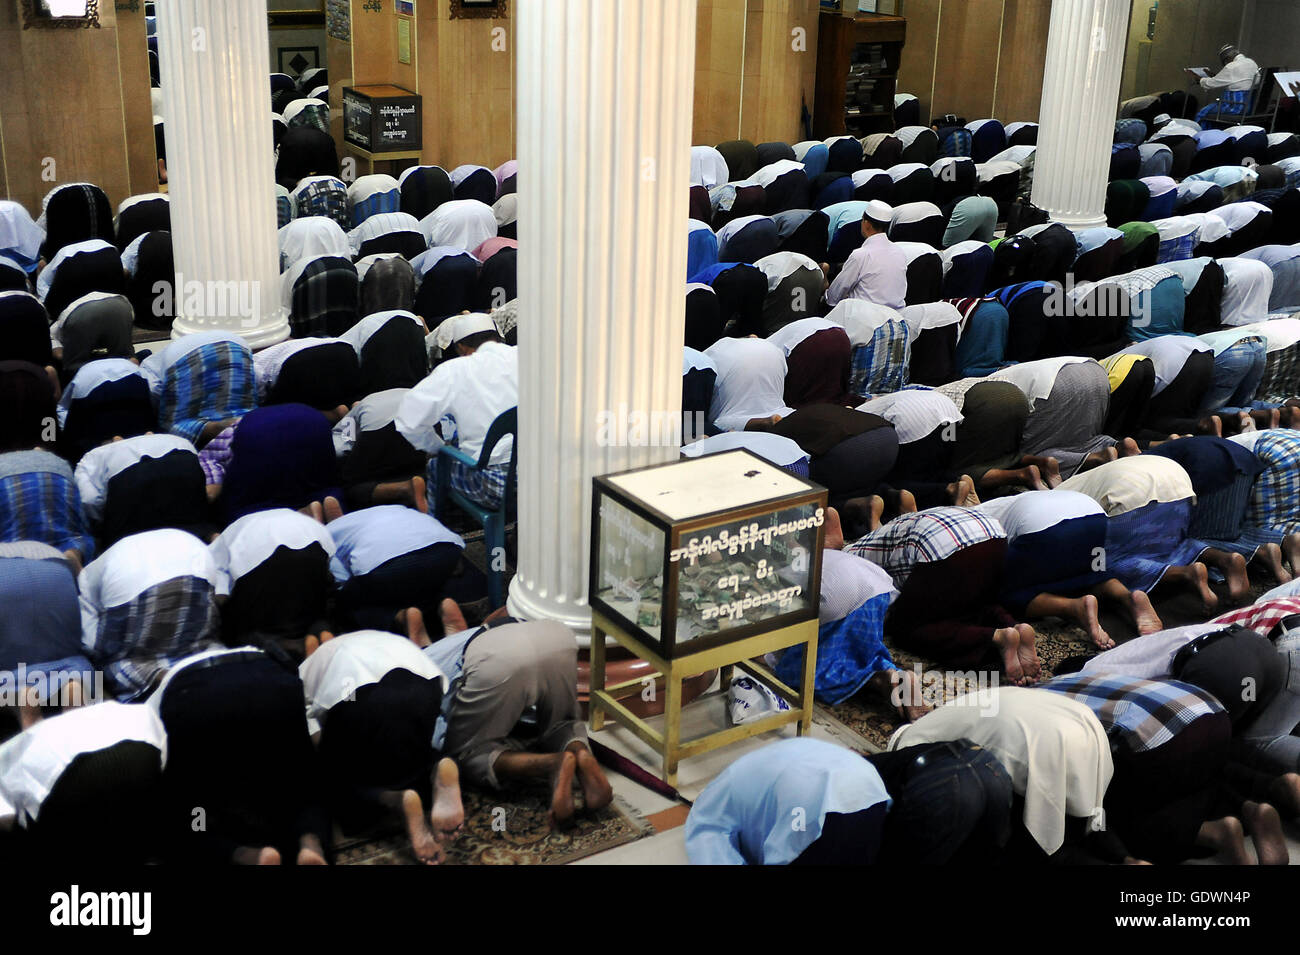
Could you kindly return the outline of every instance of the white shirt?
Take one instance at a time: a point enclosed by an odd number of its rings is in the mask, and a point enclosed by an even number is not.
[[[1040,532],[1068,520],[1097,515],[1105,515],[1103,508],[1092,498],[1084,494],[1059,488],[1052,491],[1035,491],[992,499],[975,506],[981,511],[994,517],[1003,527],[1010,542],[1023,535]]]
[[[788,416],[794,410],[784,404],[784,385],[787,368],[784,352],[779,346],[767,340],[752,338],[722,338],[704,351],[718,369],[709,417],[719,430],[742,431],[750,420],[775,415]]]
[[[278,238],[282,264],[286,270],[302,259],[327,255],[351,259],[351,250],[347,235],[332,218],[321,216],[312,216],[294,219],[278,230]]]
[[[347,233],[352,256],[358,255],[362,246],[366,241],[380,236],[404,232],[410,232],[423,237],[418,219],[408,213],[400,212],[385,212],[373,214]]]
[[[154,434],[141,435],[107,443],[90,450],[79,461],[75,470],[75,478],[85,514],[94,523],[101,519],[110,481],[117,475],[146,458],[158,459],[174,452],[193,455],[196,465],[198,461],[198,449],[188,440],[175,434]]]
[[[329,530],[319,522],[297,511],[279,508],[247,515],[230,524],[220,536],[208,546],[219,576],[216,593],[228,596],[235,582],[264,562],[278,547],[283,546],[292,550],[301,550],[316,542],[332,559],[336,548]]]
[[[401,402],[409,392],[410,388],[394,388],[372,393],[354,404],[347,415],[334,426],[332,436],[336,455],[341,457],[351,451],[361,433],[379,430],[393,423],[400,408]]]
[[[420,220],[420,228],[427,240],[430,247],[450,246],[469,252],[488,239],[497,235],[497,222],[491,206],[477,200],[465,199],[444,202]]]
[[[1251,89],[1259,69],[1258,63],[1239,52],[1236,57],[1224,66],[1219,73],[1213,76],[1201,78],[1200,85],[1206,91],[1222,90],[1241,91]]]
[[[338,339],[352,345],[360,358],[362,350],[369,338],[396,317],[403,317],[414,324],[420,331],[422,335],[428,333],[424,325],[414,313],[400,309],[393,309],[373,313],[365,317],[341,335]]]
[[[904,307],[907,288],[907,257],[881,232],[868,238],[860,247],[852,252],[827,292],[826,299],[831,306],[837,305],[843,298],[855,298],[897,309]]]
[[[394,669],[405,669],[426,680],[441,679],[444,692],[449,688],[447,678],[429,657],[409,639],[384,631],[364,630],[340,635],[324,643],[299,666],[299,675],[303,684],[309,733],[319,732],[328,712],[336,705],[353,697],[359,688],[377,683]]]
[[[843,327],[835,322],[820,317],[812,317],[794,321],[784,326],[769,336],[767,340],[781,348],[787,358],[796,347],[808,338],[824,330],[833,329],[844,331]]]
[[[945,424],[961,423],[963,416],[951,399],[936,391],[910,389],[887,394],[870,400],[859,406],[857,410],[877,415],[888,421],[894,426],[900,445],[923,439]]]
[[[166,734],[157,712],[149,705],[106,702],[66,710],[58,715],[41,720],[28,729],[0,745],[0,819],[15,819],[23,828],[38,819],[41,806],[65,770],[78,756],[101,751],[122,742],[135,741],[153,745],[159,752],[160,765],[165,765],[167,749]]]
[[[887,571],[878,565],[846,551],[824,549],[822,555],[822,575],[820,589],[819,621],[823,624],[843,619],[867,601],[881,594],[888,594],[890,604],[899,593]]]
[[[514,347],[497,342],[484,342],[473,354],[444,361],[403,399],[396,420],[397,429],[414,447],[434,453],[441,444],[433,428],[446,415],[454,420],[460,449],[472,458],[478,458],[489,429],[498,416],[518,405],[518,354]],[[490,459],[491,465],[507,465],[510,459],[514,439],[508,436],[496,445]]]
[[[1150,358],[1154,365],[1155,379],[1152,395],[1157,395],[1167,388],[1193,354],[1203,351],[1212,351],[1211,346],[1198,338],[1180,335],[1163,335],[1134,344],[1122,350],[1121,354],[1138,354]]]

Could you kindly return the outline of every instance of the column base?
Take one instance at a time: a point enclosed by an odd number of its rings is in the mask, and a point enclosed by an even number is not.
[[[1082,231],[1107,225],[1107,220],[1104,214],[1086,217],[1058,215],[1048,210],[1051,221],[1061,224],[1074,231]]]
[[[548,619],[560,622],[573,631],[581,648],[585,649],[590,646],[592,627],[590,610],[584,603],[580,608],[567,603],[557,606],[554,602],[539,598],[522,585],[520,578],[516,575],[510,582],[506,605],[509,615],[526,620]],[[612,638],[607,638],[606,646],[616,645]]]
[[[201,320],[192,321],[178,315],[172,324],[171,337],[174,340],[189,334],[219,330],[228,330],[244,339],[254,351],[282,342],[290,336],[290,328],[283,308],[267,315],[253,327],[244,327],[237,322],[229,326],[212,323]]]

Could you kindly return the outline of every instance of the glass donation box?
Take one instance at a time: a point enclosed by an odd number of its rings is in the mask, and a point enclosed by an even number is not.
[[[589,602],[609,620],[665,658],[678,657],[817,618],[826,491],[744,450],[734,450],[594,479]]]

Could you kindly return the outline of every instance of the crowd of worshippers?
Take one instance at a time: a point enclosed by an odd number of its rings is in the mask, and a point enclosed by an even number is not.
[[[788,761],[775,746],[738,762],[709,789],[723,802],[711,826],[748,861],[792,861],[839,815],[847,828],[820,848],[900,844],[941,815],[965,835],[937,840],[938,854],[981,840],[1029,859],[1077,851],[1104,860],[1180,858],[1204,848],[1241,862],[1248,831],[1261,861],[1280,860],[1278,818],[1298,809],[1285,592],[1241,609],[1260,580],[1288,588],[1300,568],[1299,320],[1283,317],[1300,305],[1300,140],[1126,119],[1117,124],[1109,214],[1120,226],[1079,233],[1045,222],[1000,239],[993,232],[1032,181],[1034,127],[948,118],[891,135],[800,144],[736,142],[692,150],[682,401],[710,433],[681,449],[688,456],[740,446],[827,487],[834,512],[824,562],[816,691],[829,704],[874,692],[909,721],[892,752],[851,764],[875,784],[823,771],[837,797],[807,807],[808,827],[765,860],[764,812],[742,796],[771,791]],[[489,509],[513,494],[513,437],[492,426],[517,405],[514,166],[418,167],[343,184],[324,104],[314,99],[291,112],[276,155],[283,304],[293,337],[255,353],[235,333],[195,333],[137,355],[133,328],[170,328],[172,263],[166,195],[131,196],[114,211],[98,186],[73,182],[51,190],[37,219],[15,201],[0,209],[0,563],[0,677],[21,688],[0,712],[12,737],[0,747],[0,824],[19,848],[100,844],[120,857],[317,863],[331,857],[333,830],[401,823],[419,859],[436,862],[462,822],[460,778],[490,790],[540,779],[557,826],[612,799],[579,722],[574,635],[554,622],[491,618],[472,628],[446,592],[464,571],[464,541],[440,520],[447,487]],[[894,667],[886,641],[942,665],[1001,674],[988,706],[931,708],[914,674]],[[1043,692],[1033,622],[1048,616],[1079,623],[1097,652],[1061,693]],[[1170,592],[1202,601],[1206,625],[1166,630],[1151,597]],[[958,780],[968,802],[926,803],[938,764]],[[1118,646],[1101,623],[1104,605],[1141,636]],[[788,681],[802,664],[795,650],[775,662]],[[692,836],[712,814],[706,797],[692,814]],[[1247,168],[1241,159],[1272,153],[1275,163]]]

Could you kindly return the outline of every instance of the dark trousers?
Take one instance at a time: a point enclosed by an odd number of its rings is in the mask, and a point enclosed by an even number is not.
[[[321,805],[318,763],[307,729],[303,688],[297,675],[259,652],[223,656],[186,667],[170,681],[158,706],[169,741],[164,786],[167,807],[163,819],[170,855],[182,861],[228,862],[237,847],[276,846],[286,863],[296,857],[300,837],[311,832],[329,846],[328,816]]]
[[[375,629],[396,632],[396,613],[412,606],[419,608],[427,622],[436,623],[445,583],[454,572],[461,558],[461,548],[445,542],[431,545],[389,560],[365,574],[352,577],[340,587],[337,597],[337,606],[345,626],[351,629]]]
[[[896,639],[900,648],[927,656],[940,663],[960,667],[978,667],[996,660],[991,641],[994,630],[1012,625],[1016,622],[997,602],[1007,544],[1005,539],[986,541],[967,547],[940,561],[915,566],[886,617],[886,631]]]
[[[1214,357],[1211,351],[1193,353],[1172,381],[1157,395],[1153,395],[1148,406],[1143,437],[1152,440],[1164,439],[1170,434],[1195,433],[1202,398],[1212,384],[1214,371]]]
[[[898,450],[897,437],[893,427],[874,429],[838,443],[825,454],[811,459],[810,466],[810,478],[828,488],[831,506],[838,506],[849,498],[873,494],[896,461]]]
[[[991,753],[967,740],[916,745],[867,757],[880,773],[893,802],[885,822],[878,861],[879,865],[986,864],[996,859],[1009,834],[1013,791],[1010,776]]]
[[[1149,360],[1137,361],[1130,372],[1111,394],[1109,409],[1104,426],[1104,433],[1117,440],[1138,435],[1147,416],[1155,380],[1154,364]]]
[[[883,803],[852,813],[827,813],[823,820],[821,834],[793,860],[789,865],[812,866],[870,865],[875,862],[879,851],[882,827],[887,817],[887,807]]]

